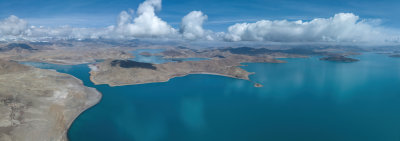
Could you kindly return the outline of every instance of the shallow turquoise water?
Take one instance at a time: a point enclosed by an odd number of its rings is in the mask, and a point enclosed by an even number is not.
[[[281,64],[273,64],[251,63],[242,68],[257,74],[251,76],[252,80],[262,83],[265,87],[255,88],[251,82],[226,77],[209,75],[191,75],[184,77],[175,78],[168,82],[116,87],[109,87],[105,85],[93,85],[89,80],[87,65],[67,66],[52,65],[54,69],[71,74],[83,80],[85,85],[96,88],[104,94],[101,102],[78,117],[67,134],[71,141],[111,141],[115,140],[132,141],[276,141],[400,141],[400,59],[374,54],[367,54],[356,57],[362,61],[353,63],[339,63],[320,61],[316,57],[299,59],[285,59],[289,63]]]

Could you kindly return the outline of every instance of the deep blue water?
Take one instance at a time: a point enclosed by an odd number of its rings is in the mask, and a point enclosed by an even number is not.
[[[289,62],[284,64],[251,63],[242,68],[257,73],[249,77],[265,86],[261,88],[254,88],[252,82],[219,76],[207,75],[191,75],[184,77],[175,78],[168,82],[116,87],[109,87],[105,85],[93,85],[89,80],[89,70],[86,65],[66,66],[52,65],[53,69],[74,75],[84,81],[85,85],[97,88],[103,95],[101,102],[80,115],[70,128],[68,136],[71,141],[112,141],[116,140],[129,141],[270,141],[400,141],[400,59],[374,54],[367,54],[355,57],[362,61],[351,63],[340,63],[321,61],[316,57],[295,59],[283,59]]]

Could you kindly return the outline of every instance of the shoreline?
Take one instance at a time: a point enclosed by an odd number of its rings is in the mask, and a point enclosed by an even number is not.
[[[86,86],[81,79],[78,78],[71,74],[67,73],[59,72],[55,69],[45,69],[38,67],[28,65],[24,64],[20,64],[22,65],[30,67],[37,69],[52,71],[65,75],[69,75],[72,78],[79,82],[79,85],[82,85],[87,90],[88,94],[88,99],[89,100],[85,101],[85,105],[79,112],[74,115],[72,120],[68,123],[67,123],[63,132],[63,136],[60,137],[60,140],[69,140],[68,137],[68,132],[71,127],[71,126],[80,115],[89,109],[95,106],[99,103],[101,102],[103,96],[101,92],[95,88],[93,87]],[[55,64],[47,62],[33,62],[36,63],[45,63],[55,65],[67,65],[65,64]],[[94,95],[92,97],[92,94],[96,94]],[[79,65],[81,64],[77,64],[75,65]]]
[[[88,106],[86,107],[79,113],[78,114],[72,121],[68,126],[68,127],[65,132],[64,134],[67,140],[69,141],[68,134],[69,129],[70,131],[71,126],[80,115],[85,112],[89,109],[95,106],[99,103],[101,102],[102,98],[102,93],[101,93],[96,89],[95,89],[96,91],[100,93],[100,94],[99,100],[95,103],[93,104],[95,105]],[[90,86],[89,88],[91,88]]]
[[[22,84],[21,89],[11,90],[2,89],[0,100],[8,99],[7,103],[3,102],[0,102],[1,105],[3,105],[2,110],[9,107],[14,111],[3,113],[6,115],[12,115],[11,119],[5,118],[4,116],[1,118],[2,122],[10,120],[10,125],[4,124],[1,126],[8,132],[5,132],[1,135],[0,140],[11,138],[19,140],[40,140],[45,139],[68,141],[68,132],[72,125],[81,114],[99,103],[103,96],[101,92],[95,88],[85,85],[83,81],[71,74],[59,72],[54,69],[48,69],[26,65],[11,61],[6,61],[4,62],[0,62],[0,66],[3,70],[1,75],[2,85],[3,88],[12,88],[18,84]],[[33,134],[35,133],[53,133],[48,136],[41,136],[41,134]],[[16,83],[10,83],[6,81],[16,79]],[[46,123],[42,123],[40,120],[46,120]],[[28,114],[35,111],[35,115]],[[24,84],[27,82],[31,82],[28,84]],[[41,107],[37,105],[41,103]],[[14,114],[19,113],[18,116]]]
[[[75,79],[79,80],[82,85],[90,89],[92,89],[99,94],[96,98],[97,98],[97,101],[93,101],[95,102],[91,105],[88,105],[82,109],[82,111],[77,114],[72,120],[67,127],[67,128],[64,133],[65,138],[69,141],[68,134],[68,132],[71,127],[71,126],[80,115],[85,112],[89,109],[95,106],[99,103],[101,102],[103,96],[102,93],[95,88],[84,85],[83,81],[70,74],[66,73],[64,73],[70,75]]]
[[[190,73],[181,75],[173,76],[169,78],[165,81],[155,81],[151,82],[137,83],[121,84],[117,85],[104,83],[100,83],[94,80],[94,76],[92,71],[90,71],[90,81],[91,81],[96,85],[107,85],[111,87],[123,86],[134,85],[146,84],[157,83],[164,83],[169,81],[174,78],[180,77],[184,77],[190,75],[200,74],[203,75],[210,75],[221,76],[231,78],[242,80],[245,80],[251,82],[255,83],[248,78],[245,78],[247,79],[231,76],[222,74],[214,73],[202,72]],[[251,73],[248,75],[252,75],[256,73]]]

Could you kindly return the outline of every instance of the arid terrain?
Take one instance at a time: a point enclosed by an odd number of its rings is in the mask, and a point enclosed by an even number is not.
[[[22,43],[0,44],[0,59],[19,61],[45,62],[47,63],[60,64],[70,65],[90,63],[98,60],[111,59],[109,58],[118,59],[127,59],[133,57],[123,50],[122,47],[110,47],[100,43],[92,44],[93,43],[88,43],[72,42],[70,43],[58,42],[55,43]]]
[[[69,75],[50,70],[45,70],[22,65],[17,62],[40,62],[67,65],[88,64],[90,68],[90,79],[96,84],[107,84],[111,86],[131,85],[158,82],[164,82],[176,77],[185,76],[191,74],[208,74],[225,76],[250,81],[256,87],[264,86],[249,79],[249,75],[254,74],[241,68],[246,62],[271,63],[286,63],[278,58],[296,58],[307,57],[311,55],[328,56],[340,56],[355,55],[361,50],[336,47],[311,47],[306,49],[302,48],[282,47],[277,50],[274,46],[257,48],[249,47],[227,47],[205,48],[192,48],[180,46],[138,44],[133,41],[129,42],[83,41],[55,41],[53,42],[36,42],[0,43],[0,141],[28,140],[39,141],[52,141],[67,140],[66,133],[73,120],[82,112],[97,103],[101,99],[101,94],[92,88],[85,87],[80,80]],[[157,53],[143,52],[139,54],[146,57],[157,56],[170,61],[163,63],[149,63],[133,61],[135,57],[132,52],[139,49],[162,49],[163,51]],[[204,60],[185,61],[184,58],[201,58]]]
[[[40,62],[71,65],[78,64],[89,64],[91,69],[91,80],[96,84],[108,84],[112,86],[139,84],[158,82],[165,82],[172,78],[192,74],[209,74],[220,75],[235,78],[249,80],[248,76],[252,73],[240,68],[241,63],[251,62],[272,63],[283,63],[285,62],[275,58],[293,58],[306,57],[311,55],[330,56],[340,56],[355,55],[360,51],[365,51],[357,48],[345,48],[333,46],[317,46],[305,48],[301,46],[297,47],[278,47],[273,46],[253,48],[255,47],[227,47],[205,48],[193,48],[181,46],[159,45],[154,45],[140,44],[134,41],[117,42],[111,41],[56,41],[52,42],[39,42],[17,43],[10,43],[0,44],[0,58],[6,60],[36,62]],[[157,53],[143,52],[137,55],[147,56],[159,56],[165,59],[173,60],[171,62],[156,64],[148,64],[154,67],[153,69],[138,67],[125,67],[118,64],[111,65],[111,62],[116,61],[124,62],[131,60],[135,57],[131,52],[140,49],[160,49],[164,51]],[[203,58],[206,60],[196,61],[181,61],[187,58]],[[256,84],[257,88],[263,85]]]
[[[72,76],[51,70],[43,70],[22,65],[15,62],[0,60],[0,141],[62,141],[67,140],[66,132],[73,121],[81,112],[94,105],[100,100],[101,94],[92,88],[85,87],[80,80]]]
[[[248,62],[279,63],[283,63],[284,61],[277,60],[270,56],[263,56],[257,57],[241,55],[232,55],[222,58],[213,58],[209,60],[191,61],[171,62],[160,64],[141,63],[128,60],[109,60],[96,64],[91,65],[92,70],[91,72],[91,80],[96,84],[108,84],[112,86],[139,84],[158,82],[165,82],[172,78],[183,76],[190,74],[209,74],[218,75],[241,79],[248,80],[251,73],[239,67],[239,66],[243,66],[239,63]],[[124,65],[126,64],[133,64],[131,65]],[[145,67],[146,65],[151,67]]]

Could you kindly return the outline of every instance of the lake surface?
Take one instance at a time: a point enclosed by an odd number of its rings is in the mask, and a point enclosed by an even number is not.
[[[116,87],[110,87],[106,85],[94,85],[89,80],[89,68],[85,65],[68,66],[52,65],[46,67],[70,74],[84,81],[85,85],[96,88],[104,95],[100,103],[86,111],[75,120],[67,135],[71,141],[211,141],[358,141],[400,141],[400,59],[374,54],[354,56],[362,61],[351,63],[340,63],[320,61],[317,57],[294,59],[283,59],[289,62],[284,64],[252,63],[246,64],[245,69],[256,74],[249,77],[265,86],[261,88],[256,88],[248,81],[212,75],[191,75],[184,77],[175,78],[168,82]]]

